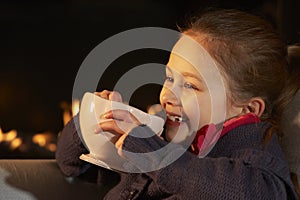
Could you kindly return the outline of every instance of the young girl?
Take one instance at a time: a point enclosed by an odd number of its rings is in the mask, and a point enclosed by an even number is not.
[[[294,187],[290,178],[288,166],[278,143],[278,137],[280,117],[284,107],[299,88],[297,82],[289,80],[289,71],[287,63],[287,50],[285,46],[269,25],[263,20],[254,16],[235,10],[221,10],[207,12],[198,17],[193,18],[187,26],[181,30],[183,34],[195,40],[202,49],[207,51],[209,56],[204,58],[213,60],[222,78],[222,87],[218,78],[202,76],[210,66],[206,62],[194,63],[187,59],[192,48],[181,39],[175,46],[166,68],[166,80],[160,95],[160,101],[167,114],[167,118],[165,127],[164,140],[152,133],[151,128],[139,124],[138,120],[133,120],[123,111],[119,111],[107,113],[106,118],[114,119],[98,125],[104,131],[114,132],[120,136],[115,145],[119,154],[127,159],[137,163],[137,167],[142,169],[151,163],[159,164],[171,159],[178,153],[180,157],[167,165],[154,171],[147,170],[143,173],[117,173],[93,166],[79,160],[80,155],[87,152],[78,136],[75,124],[79,122],[77,116],[65,127],[58,142],[56,158],[61,169],[66,176],[79,176],[89,178],[97,177],[98,184],[108,184],[107,179],[114,179],[117,185],[106,194],[105,199],[263,199],[297,199]],[[171,152],[165,152],[158,162],[154,156],[137,157],[128,152],[141,153],[152,152],[169,144],[178,135],[183,135],[182,139],[187,139],[191,132],[194,136],[190,148],[186,152],[184,146],[174,144]],[[112,100],[122,100],[116,92],[103,91],[97,95]],[[121,130],[118,126],[119,121],[131,122],[133,128],[126,130]],[[217,138],[207,145],[206,138],[211,138],[213,133],[220,131]],[[217,112],[225,107],[225,113],[220,112],[221,117],[214,118]],[[147,138],[134,137],[133,135],[147,135],[155,135]],[[146,166],[138,160],[146,161]],[[183,54],[178,55],[177,49]],[[226,96],[226,102],[222,101]],[[223,123],[219,120],[224,118]],[[211,97],[211,93],[216,94]]]

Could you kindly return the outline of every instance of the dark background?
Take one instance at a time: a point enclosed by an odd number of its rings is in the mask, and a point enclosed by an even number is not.
[[[0,77],[0,126],[4,133],[14,128],[22,135],[48,131],[56,136],[63,127],[62,112],[62,102],[71,103],[72,89],[76,74],[83,60],[93,48],[107,38],[122,31],[138,27],[155,26],[176,29],[176,23],[180,24],[187,13],[192,13],[201,8],[208,6],[227,8],[236,8],[263,15],[273,24],[288,45],[300,41],[300,1],[294,0],[224,0],[220,1],[204,0],[192,1],[150,0],[78,0],[44,1],[7,0],[0,2],[0,64],[1,68]],[[114,79],[101,78],[102,84],[99,89],[111,89],[115,81],[131,66],[151,62],[165,63],[167,56],[166,52],[151,51],[137,52],[133,54],[125,55],[113,64],[117,67],[124,66],[123,72],[110,71]],[[159,86],[145,86],[136,92],[136,96],[132,97],[132,103],[142,109],[150,102],[158,97]],[[0,157],[7,155],[7,150],[0,145]],[[145,101],[145,90],[150,91],[154,94]],[[29,154],[34,157],[34,153]]]

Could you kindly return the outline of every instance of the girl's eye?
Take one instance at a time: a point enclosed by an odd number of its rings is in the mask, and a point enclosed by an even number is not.
[[[170,76],[166,76],[165,80],[168,82],[173,82],[175,80]]]
[[[198,88],[192,84],[190,83],[184,83],[184,87],[188,89],[191,89],[198,90]]]

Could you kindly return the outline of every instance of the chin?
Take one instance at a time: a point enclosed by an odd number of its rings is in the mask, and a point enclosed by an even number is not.
[[[167,127],[165,132],[165,136],[167,141],[171,142],[176,135],[178,130],[178,127],[176,131],[174,128],[171,129]]]
[[[177,127],[172,126],[170,127],[167,126],[166,129],[165,133],[166,139],[167,141],[175,143],[181,143],[185,141],[192,133],[189,129],[187,124],[185,123],[184,123]]]

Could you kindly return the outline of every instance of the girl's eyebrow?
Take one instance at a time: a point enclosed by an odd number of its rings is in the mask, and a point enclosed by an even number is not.
[[[188,72],[187,72],[180,73],[183,75],[181,76],[193,78],[200,82],[204,82],[203,81],[200,77],[195,74]]]
[[[179,73],[184,77],[188,77],[193,78],[200,82],[201,84],[203,81],[201,77],[200,77],[196,74],[188,72],[181,72],[183,73]],[[173,72],[173,70],[168,66],[166,66],[167,70],[169,70],[172,74]]]
[[[166,64],[166,69],[171,72],[172,72],[171,68],[167,65]]]

